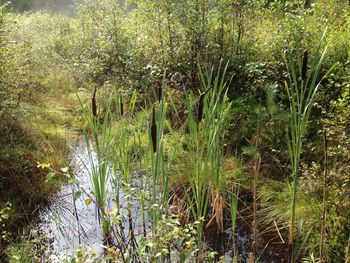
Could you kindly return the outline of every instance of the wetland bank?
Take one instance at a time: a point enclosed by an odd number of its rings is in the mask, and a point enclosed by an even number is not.
[[[350,178],[349,128],[350,105],[349,53],[350,7],[348,1],[254,0],[195,0],[191,1],[141,0],[131,2],[86,0],[77,2],[17,2],[0,4],[0,72],[1,76],[0,125],[0,262],[348,262],[350,253]],[[70,6],[70,10],[61,10],[60,6]]]

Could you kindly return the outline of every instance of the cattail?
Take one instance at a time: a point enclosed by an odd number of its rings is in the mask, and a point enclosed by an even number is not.
[[[120,96],[120,113],[122,117],[124,114],[124,107],[123,103],[122,96]]]
[[[92,98],[92,113],[94,118],[98,117],[97,116],[97,110],[96,97],[96,93],[97,89],[95,86],[94,92]]]
[[[159,86],[158,89],[158,101],[160,102],[162,99],[162,97],[163,93],[162,95],[163,91],[162,86]]]
[[[197,117],[197,121],[198,123],[202,121],[203,115],[204,103],[205,93],[201,94],[201,95],[199,99],[198,108]]]
[[[153,107],[152,116],[151,133],[153,149],[153,152],[156,153],[157,151],[157,128],[155,112],[155,107]]]
[[[206,95],[211,88],[210,86],[205,92],[200,95],[198,106],[197,118],[197,122],[200,123],[202,121],[203,117],[204,101]]]
[[[308,60],[308,54],[307,50],[304,50],[303,54],[302,69],[302,80],[305,81],[306,79],[307,68]]]
[[[159,80],[157,80],[156,83],[157,83],[157,87],[158,87],[156,91],[157,99],[158,97],[158,101],[159,103],[162,99],[163,91],[162,86],[162,82]]]

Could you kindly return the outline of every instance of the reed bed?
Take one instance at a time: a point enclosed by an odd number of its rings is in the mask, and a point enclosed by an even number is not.
[[[86,124],[84,131],[91,170],[91,183],[93,187],[93,200],[99,212],[101,228],[105,239],[106,255],[111,247],[120,252],[122,262],[139,262],[148,261],[171,262],[171,254],[181,253],[177,247],[182,245],[175,240],[162,241],[164,220],[174,222],[168,209],[170,194],[169,182],[171,178],[167,167],[171,166],[171,159],[163,157],[166,151],[164,141],[166,128],[168,132],[167,137],[177,137],[176,133],[171,127],[166,117],[169,109],[168,100],[173,111],[177,113],[173,99],[167,94],[166,75],[165,71],[161,85],[157,91],[155,101],[142,111],[148,116],[148,122],[138,125],[134,114],[137,97],[136,91],[131,95],[128,103],[117,91],[105,103],[98,99],[98,90],[94,89],[91,100],[91,107],[80,101]],[[189,224],[184,228],[191,229],[192,234],[185,238],[187,246],[195,240],[197,251],[193,257],[200,261],[204,260],[204,229],[215,225],[218,233],[224,231],[223,215],[226,178],[223,169],[224,152],[223,141],[225,134],[225,121],[232,105],[228,99],[226,77],[227,65],[221,63],[214,74],[214,68],[204,71],[199,66],[199,74],[202,85],[200,95],[191,94],[187,96],[188,119],[183,125],[188,131],[184,138],[189,146],[186,151],[190,163],[186,179],[188,187],[185,196],[186,207],[191,211],[194,225]],[[235,189],[231,199],[232,229],[236,222],[238,193]],[[141,209],[141,237],[135,234],[136,221],[133,212],[134,205]],[[125,195],[126,207],[122,207],[120,191]],[[211,207],[213,216],[208,218],[208,207]],[[113,129],[114,123],[118,123],[117,130]],[[97,156],[96,160],[92,157],[95,151]],[[134,188],[135,179],[139,188]],[[147,225],[151,222],[151,232]],[[113,200],[112,206],[109,200]],[[136,177],[141,174],[145,176]]]

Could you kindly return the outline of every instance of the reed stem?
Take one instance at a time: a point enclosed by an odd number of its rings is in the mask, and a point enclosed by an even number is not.
[[[326,218],[326,212],[327,192],[327,188],[328,168],[328,146],[326,133],[324,133],[324,164],[323,183],[323,204],[322,219],[321,232],[320,251],[320,263],[324,262],[325,253],[324,248],[325,242],[325,238]]]

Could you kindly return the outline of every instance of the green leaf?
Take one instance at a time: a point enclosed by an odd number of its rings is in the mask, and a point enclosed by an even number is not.
[[[51,181],[52,179],[56,174],[53,172],[49,172],[46,176],[45,184],[46,183],[47,183]]]
[[[69,167],[63,167],[65,168],[61,168],[61,170],[63,173],[67,173],[69,171]]]
[[[76,191],[78,192],[74,192],[74,201],[76,201],[82,194],[82,192],[80,191]]]
[[[186,258],[187,258],[185,253],[183,252],[182,251],[179,255],[179,258],[180,262],[185,262]]]

